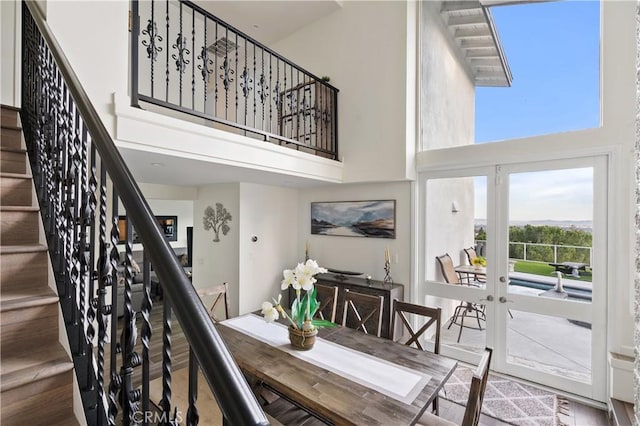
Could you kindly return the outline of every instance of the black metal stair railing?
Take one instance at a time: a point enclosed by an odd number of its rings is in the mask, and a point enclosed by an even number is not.
[[[146,201],[35,3],[23,2],[22,25],[22,124],[65,324],[88,425],[143,424],[176,424],[181,416],[190,426],[198,423],[196,369],[201,370],[218,402],[226,424],[269,424],[267,419],[243,376],[216,330],[207,312],[158,226]],[[172,400],[172,314],[177,317],[189,343],[189,384],[188,407],[176,407]],[[144,246],[144,298],[139,312],[135,311],[132,303],[133,253],[133,225]],[[162,367],[162,399],[155,411],[150,400],[152,349],[151,340],[161,336],[159,348]],[[162,327],[152,330],[150,316],[162,306],[155,306],[151,296],[150,267],[151,262],[163,288]],[[119,199],[125,207],[128,220],[125,229],[119,229],[118,214]],[[123,263],[117,246],[125,238]],[[123,301],[118,307],[118,292]]]
[[[186,0],[156,0],[144,1],[132,0],[132,105],[141,106],[140,102],[150,103],[212,121],[215,126],[328,158],[337,159],[338,148],[337,129],[337,97],[338,89],[288,60],[200,7]]]

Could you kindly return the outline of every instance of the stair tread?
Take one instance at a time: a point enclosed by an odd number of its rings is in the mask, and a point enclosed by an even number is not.
[[[20,112],[21,110],[20,108],[15,106],[4,104],[0,104],[0,110],[5,110],[17,112]]]
[[[15,211],[17,212],[22,211],[31,212],[35,212],[39,211],[39,207],[35,206],[6,206],[2,205],[4,206],[0,206],[0,211]]]
[[[54,303],[58,303],[58,297],[53,290],[48,287],[37,286],[33,287],[21,286],[13,286],[8,288],[4,288],[0,294],[0,312],[4,312],[12,310],[36,306]]]
[[[5,124],[1,124],[3,125],[0,125],[1,128],[6,129],[21,131],[23,129],[19,126]]]
[[[18,173],[0,172],[0,178],[12,178],[23,179],[27,180],[32,179],[32,176],[29,174]]]
[[[5,152],[24,153],[28,152],[25,150],[27,149],[19,148],[12,148],[8,147],[0,146],[0,151]]]
[[[47,246],[42,244],[33,244],[31,245],[0,245],[0,254],[6,254],[27,253],[47,251]]]
[[[53,376],[73,369],[73,363],[67,353],[61,345],[57,344],[53,347],[46,345],[38,347],[32,347],[27,350],[21,351],[19,349],[14,351],[2,349],[2,373],[0,376],[0,392],[4,392],[22,385]]]

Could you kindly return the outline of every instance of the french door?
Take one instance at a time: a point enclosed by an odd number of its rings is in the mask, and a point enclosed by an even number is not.
[[[420,255],[418,303],[442,307],[441,353],[475,364],[484,346],[494,347],[493,370],[603,402],[606,395],[606,370],[607,164],[605,156],[589,158],[503,165],[426,173],[421,175],[418,195],[420,218],[418,245]],[[457,272],[455,278],[447,277],[437,257],[443,258],[446,253]],[[486,258],[486,267],[475,269],[469,266],[473,254]],[[468,255],[464,248],[476,249]]]

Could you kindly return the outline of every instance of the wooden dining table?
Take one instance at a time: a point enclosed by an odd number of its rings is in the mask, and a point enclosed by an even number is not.
[[[341,326],[319,330],[316,344],[310,351],[319,351],[314,354],[297,353],[289,344],[283,341],[276,345],[266,341],[262,335],[281,330],[264,329],[263,323],[271,327],[281,327],[287,333],[286,327],[281,324],[266,324],[262,317],[251,314],[221,322],[216,326],[241,370],[325,422],[338,425],[414,425],[436,397],[457,366],[457,361],[446,357],[417,349]],[[380,376],[380,371],[390,367],[388,387],[378,376],[376,385],[368,385],[362,374],[341,372],[342,365],[333,366],[336,360],[321,359],[317,361],[306,359],[321,354],[323,350],[337,351],[339,364],[359,364],[350,367],[356,368],[370,365],[373,371],[365,371],[363,375]],[[395,395],[389,391],[401,377],[408,377],[416,381],[415,387],[406,395]],[[240,323],[250,324],[244,329],[237,327]]]

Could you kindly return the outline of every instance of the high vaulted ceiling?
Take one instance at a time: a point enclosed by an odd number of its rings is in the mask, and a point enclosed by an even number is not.
[[[261,43],[268,45],[282,39],[298,30],[323,17],[339,9],[342,4],[341,0],[257,0],[238,0],[224,1],[201,0],[193,2]]]

